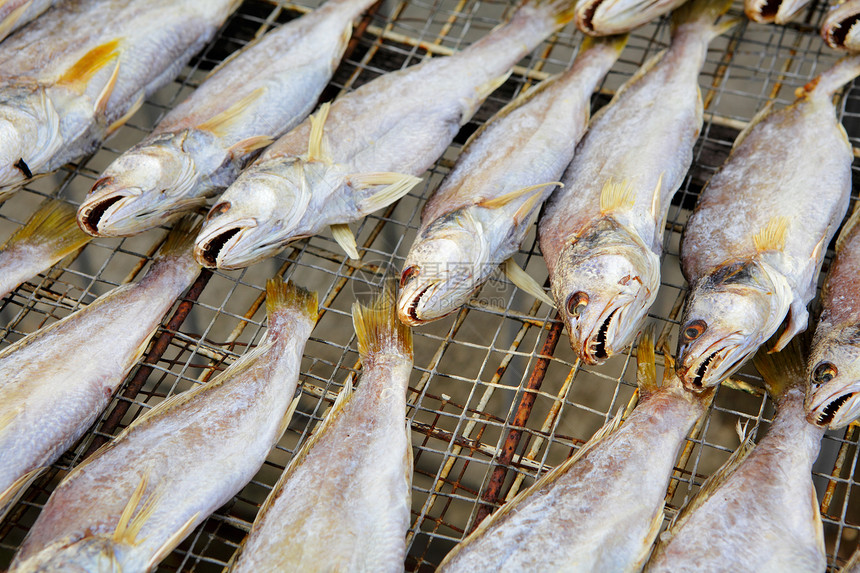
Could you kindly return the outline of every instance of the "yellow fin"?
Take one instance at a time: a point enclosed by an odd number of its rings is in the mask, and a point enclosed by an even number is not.
[[[349,175],[348,179],[354,188],[360,190],[385,184],[386,187],[360,202],[360,212],[369,213],[382,208],[396,201],[405,195],[420,182],[421,178],[406,174],[391,172],[379,172]]]
[[[464,112],[460,122],[461,126],[466,124],[478,110],[488,96],[505,83],[513,71],[509,70],[503,75],[488,81],[476,88],[476,93],[474,97],[467,100]]]
[[[199,511],[192,516],[158,548],[144,568],[144,571],[150,571],[178,546],[181,541],[193,530],[195,523],[201,515]]]
[[[180,256],[190,253],[203,222],[198,216],[193,214],[183,216],[173,227],[158,252],[155,258],[161,258],[171,256]]]
[[[732,146],[732,151],[734,151],[744,140],[755,126],[766,118],[770,113],[773,106],[773,101],[768,101],[764,107],[758,112],[736,138]]]
[[[637,383],[643,397],[651,394],[657,391],[661,387],[657,380],[656,369],[656,360],[654,338],[651,330],[647,329],[642,334],[639,340],[637,348]]]
[[[317,161],[330,162],[330,158],[325,148],[324,135],[324,126],[327,119],[331,104],[328,101],[320,106],[316,113],[310,116],[311,130],[309,139],[308,152],[307,157],[308,161]]]
[[[226,109],[197,126],[198,129],[211,132],[217,136],[221,137],[227,134],[230,128],[238,122],[243,120],[243,114],[249,106],[265,92],[265,87],[259,87],[243,97]]]
[[[788,225],[788,218],[783,216],[775,216],[768,222],[766,226],[757,233],[753,238],[754,245],[758,252],[777,251],[784,250]]]
[[[318,317],[318,298],[316,292],[310,291],[296,285],[291,281],[284,282],[280,277],[268,279],[266,286],[266,304],[267,316],[271,316],[282,309],[296,309],[315,322]]]
[[[120,61],[118,60],[110,77],[97,98],[94,107],[95,113],[100,116],[105,114],[109,100],[115,87],[119,72],[120,65]]]
[[[79,91],[83,89],[88,81],[101,69],[119,56],[118,48],[119,44],[119,39],[115,39],[95,47],[88,52],[81,58],[70,68],[59,77],[56,83]]]
[[[478,203],[478,206],[490,209],[501,207],[523,196],[531,193],[535,193],[547,186],[555,185],[563,188],[563,183],[556,181],[533,185],[512,191],[495,198],[485,200]]]
[[[7,36],[14,30],[21,16],[25,13],[32,3],[32,0],[29,0],[20,6],[12,11],[0,24],[0,40],[4,39]],[[3,1],[0,5],[5,4]]]
[[[234,157],[238,156],[241,157],[259,149],[265,148],[275,141],[274,137],[263,135],[253,136],[242,140],[229,147],[227,151]]]
[[[502,269],[505,274],[511,281],[515,285],[520,289],[529,294],[553,308],[556,308],[555,303],[546,293],[542,287],[511,258],[509,258],[502,263]]]
[[[4,250],[20,243],[50,246],[54,261],[58,261],[86,244],[92,237],[81,231],[76,222],[76,209],[72,205],[56,199],[51,199],[42,203],[39,208],[28,220],[25,225],[16,231],[2,246],[0,250]]]
[[[126,123],[142,106],[146,95],[142,93],[122,116],[110,124],[106,132],[106,136],[110,136]]]
[[[541,193],[535,193],[524,202],[514,214],[513,217],[515,224],[519,225],[521,224],[530,218],[537,216],[537,210],[534,208],[540,203],[541,197]]]
[[[360,258],[355,237],[348,225],[349,224],[343,223],[331,224],[331,229],[332,235],[335,240],[351,259],[358,260]]]
[[[850,234],[860,220],[860,202],[858,202],[850,216],[843,226],[839,234],[835,244],[835,251],[838,253],[841,249]]]
[[[611,178],[606,180],[602,188],[600,196],[600,210],[603,215],[613,211],[633,207],[635,200],[632,184],[627,178],[615,183]]]
[[[15,505],[22,495],[29,487],[49,466],[36,468],[26,473],[19,477],[0,494],[0,522],[4,519],[9,510]]]
[[[652,217],[654,221],[659,223],[664,218],[658,216],[661,207],[660,197],[662,189],[662,184],[665,172],[661,172],[653,193],[651,209]],[[664,225],[661,225],[661,230]]]
[[[363,362],[373,355],[380,354],[397,354],[411,358],[413,349],[411,328],[400,321],[397,316],[395,301],[395,290],[391,281],[386,281],[385,289],[375,297],[369,305],[363,305],[357,302],[353,303],[352,308],[353,323],[358,345],[359,353]]]
[[[645,537],[640,551],[628,570],[633,571],[641,571],[647,559],[651,553],[653,544],[659,533],[663,523],[665,514],[664,513],[665,501],[662,507],[655,513]]]
[[[301,393],[297,393],[297,395],[293,398],[284,415],[279,426],[277,435],[279,439],[284,434],[296,410],[301,398]]]
[[[147,487],[149,475],[147,471],[141,478],[140,482],[132,494],[122,513],[112,536],[112,540],[117,543],[124,543],[130,545],[135,545],[137,536],[145,523],[151,516],[154,511],[160,497],[154,491],[144,502],[143,495]],[[139,505],[139,511],[134,515]]]

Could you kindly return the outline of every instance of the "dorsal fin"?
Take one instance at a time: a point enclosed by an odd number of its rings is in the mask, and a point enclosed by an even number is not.
[[[330,162],[330,157],[325,149],[324,134],[324,127],[327,119],[331,104],[327,102],[320,106],[317,112],[310,116],[311,130],[309,140],[307,157],[308,161],[317,161]]]
[[[260,87],[247,94],[224,110],[197,126],[198,129],[210,132],[219,137],[226,135],[231,127],[243,119],[243,114],[252,103],[262,96],[265,91],[265,87]]]
[[[860,219],[860,202],[858,202],[849,218],[842,227],[835,244],[835,250],[838,254],[850,234]]]
[[[610,178],[605,181],[602,188],[599,201],[601,214],[606,214],[610,212],[632,207],[635,201],[632,184],[629,179],[624,179],[616,182]]]
[[[71,67],[67,70],[57,79],[56,84],[62,85],[80,91],[85,87],[87,82],[100,70],[120,55],[118,49],[120,39],[115,39],[93,48],[82,57]]]
[[[760,253],[770,251],[780,251],[784,249],[788,227],[788,218],[784,216],[774,216],[759,232],[754,235],[753,240],[756,250]]]

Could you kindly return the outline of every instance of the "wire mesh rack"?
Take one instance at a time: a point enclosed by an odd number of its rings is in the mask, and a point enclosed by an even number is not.
[[[258,508],[292,455],[324,416],[345,381],[360,368],[349,313],[351,302],[374,288],[388,269],[399,269],[417,230],[421,206],[449,170],[464,140],[483,122],[525,88],[570,66],[582,38],[569,27],[553,36],[521,63],[507,82],[490,97],[412,194],[355,226],[362,257],[357,263],[346,258],[328,235],[295,242],[282,255],[239,272],[203,272],[182,299],[175,304],[109,407],[84,437],[31,486],[0,527],[0,568],[6,567],[53,489],[67,472],[140,415],[168,397],[205,382],[259,342],[264,329],[264,280],[279,273],[319,292],[323,312],[303,357],[297,410],[288,429],[252,482],[194,531],[158,568],[164,571],[218,571],[224,567],[250,527]],[[521,293],[500,275],[489,281],[460,312],[415,330],[415,364],[408,397],[415,467],[406,570],[431,571],[476,521],[572,454],[617,411],[635,405],[635,364],[627,352],[596,368],[579,363],[553,310]],[[762,26],[745,21],[712,44],[700,81],[706,110],[704,127],[694,150],[694,164],[672,206],[667,226],[662,289],[648,319],[672,348],[686,288],[678,263],[680,231],[704,183],[726,158],[736,135],[766,103],[789,104],[795,90],[839,58],[817,37],[817,27],[827,7],[815,1],[788,26]],[[345,59],[321,99],[327,101],[380,75],[463,48],[504,20],[513,8],[513,0],[383,0],[358,22]],[[100,173],[119,153],[137,142],[219,62],[257,36],[316,7],[316,0],[300,4],[260,0],[246,0],[214,39],[176,81],[156,93],[118,134],[90,157],[35,182],[0,206],[0,236],[11,235],[45,197],[57,197],[78,205]],[[34,278],[0,301],[0,348],[68,314],[116,286],[139,277],[165,236],[163,229],[122,240],[97,239],[50,270]],[[721,385],[710,411],[693,428],[679,458],[666,497],[666,523],[739,443],[733,428],[739,420],[761,435],[774,413],[753,368],[747,367]],[[838,568],[855,549],[860,529],[860,497],[856,493],[857,424],[826,435],[813,474],[824,523],[829,567]],[[597,109],[646,60],[669,43],[669,26],[663,19],[633,33],[621,57],[593,98]],[[840,99],[840,114],[857,156],[860,145],[860,89],[848,88]],[[516,258],[540,283],[548,277],[532,230]]]

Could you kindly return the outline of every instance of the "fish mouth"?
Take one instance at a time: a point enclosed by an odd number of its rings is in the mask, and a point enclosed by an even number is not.
[[[219,266],[219,258],[223,253],[229,241],[235,238],[245,227],[241,225],[236,225],[210,234],[206,237],[198,238],[197,242],[194,249],[194,255],[198,262],[209,268],[215,268]]]
[[[576,12],[576,26],[582,31],[587,34],[594,34],[596,33],[594,28],[593,21],[595,13],[602,0],[591,0],[593,1],[583,3],[581,8],[578,8]]]
[[[685,386],[692,391],[699,392],[716,384],[710,382],[715,378],[714,373],[717,372],[718,382],[729,374],[726,374],[719,378],[721,372],[730,374],[744,361],[747,355],[743,354],[725,369],[725,362],[734,349],[740,348],[738,344],[727,343],[727,337],[717,341],[706,349],[705,358],[696,366],[695,362],[678,373]],[[686,349],[682,349],[680,353],[683,361],[683,357],[686,353]]]
[[[756,2],[746,10],[746,15],[752,20],[761,23],[766,23],[774,21],[783,1],[781,0],[760,0]]]
[[[860,396],[857,391],[847,391],[843,388],[835,392],[830,394],[818,403],[818,405],[808,410],[807,417],[807,421],[816,426],[823,428],[835,429],[846,425],[851,422],[857,413],[855,412]],[[846,404],[850,407],[845,408]]]
[[[829,44],[834,47],[845,48],[846,39],[851,31],[851,29],[860,19],[860,14],[857,14],[850,16],[832,26],[829,26],[826,30],[827,39]]]
[[[114,195],[98,200],[85,202],[78,211],[78,222],[81,229],[92,236],[104,236],[98,227],[104,216],[108,210],[126,197],[122,195]]]
[[[703,388],[704,377],[707,371],[708,367],[718,355],[720,351],[715,351],[706,358],[699,366],[696,370],[695,375],[692,380],[691,383],[694,388],[701,389]]]
[[[401,321],[410,326],[418,326],[430,322],[418,315],[418,309],[423,297],[434,285],[431,283],[421,289],[414,295],[408,297],[408,292],[402,290],[400,300],[398,306],[398,314]],[[403,304],[407,302],[408,300],[408,304]]]

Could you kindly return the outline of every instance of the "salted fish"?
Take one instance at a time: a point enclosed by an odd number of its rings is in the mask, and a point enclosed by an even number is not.
[[[140,106],[146,97],[175,77],[192,56],[208,41],[241,0],[90,0],[63,2],[0,44],[0,201],[33,177],[50,172],[95,150],[103,139],[120,127]]]
[[[405,536],[410,523],[412,460],[410,429],[406,420],[406,393],[412,365],[412,341],[410,329],[397,320],[392,291],[380,294],[369,306],[353,303],[353,318],[362,366],[359,388],[354,391],[349,380],[322,425],[295,456],[264,503],[231,571],[236,572],[287,571],[402,571],[405,557]]]
[[[736,140],[729,158],[707,185],[685,227],[681,244],[681,267],[690,287],[684,309],[678,346],[679,374],[689,388],[697,389],[715,385],[738,369],[777,329],[788,315],[788,324],[774,347],[778,351],[807,326],[808,314],[806,306],[816,293],[817,278],[827,247],[847,210],[851,188],[852,147],[837,117],[832,100],[835,92],[860,73],[860,57],[844,59],[799,90],[796,102],[780,111],[763,110]]]
[[[262,343],[208,383],[166,400],[133,422],[128,428],[73,470],[54,491],[14,559],[9,573],[45,571],[89,571],[122,572],[151,570],[212,512],[232,498],[257,472],[289,421],[303,350],[317,317],[317,296],[276,278],[267,285],[268,331]]]
[[[500,264],[516,265],[510,258],[517,252],[541,205],[555,187],[588,123],[591,94],[617,59],[626,41],[626,36],[608,41],[584,41],[580,53],[569,71],[530,90],[494,116],[466,145],[453,169],[425,205],[418,234],[404,262],[398,308],[399,319],[413,326],[445,316],[466,303],[473,292],[488,279]],[[524,289],[552,304],[542,288],[532,280]],[[509,273],[518,284],[524,272],[518,269]]]
[[[46,200],[32,216],[0,246],[0,299],[22,283],[50,267],[82,247],[89,241],[90,237],[81,231],[77,225],[75,217],[75,207],[59,199]]]
[[[585,34],[593,36],[601,36],[625,33],[650,22],[684,4],[688,0],[584,0],[577,5],[575,22],[578,29]]]
[[[832,48],[853,51],[860,51],[860,26],[858,22],[860,18],[860,0],[847,0],[838,4],[828,12],[821,25],[821,35],[825,42]]]
[[[4,39],[13,32],[31,21],[47,10],[53,5],[58,3],[62,0],[7,0],[0,5],[0,40]]]
[[[597,571],[631,572],[640,570],[663,521],[664,499],[677,455],[690,429],[708,408],[713,391],[694,393],[685,389],[667,362],[662,387],[657,383],[654,350],[649,334],[640,340],[638,351],[638,380],[641,397],[638,405],[619,428],[620,415],[608,424],[571,458],[551,471],[491,516],[448,554],[439,567],[440,572],[562,571],[590,573]]]
[[[289,241],[314,235],[330,226],[336,240],[352,258],[359,258],[355,240],[347,224],[396,201],[421,181],[418,177],[442,155],[462,125],[469,120],[488,95],[504,82],[514,65],[554,31],[572,19],[573,0],[525,0],[510,21],[456,55],[430,59],[400,71],[388,73],[323,106],[316,113],[270,146],[225,192],[210,212],[194,252],[203,265],[234,270],[278,253]]]
[[[860,289],[857,283],[860,261],[860,209],[855,209],[836,241],[836,254],[825,280],[820,297],[821,311],[812,341],[808,369],[808,377],[811,387],[806,403],[808,422],[830,429],[842,428],[860,417]]]
[[[200,267],[191,255],[190,248],[194,233],[200,227],[185,219],[173,230],[144,277],[136,283],[117,287],[82,309],[22,339],[0,352],[0,518],[4,514],[31,480],[54,461],[83,435],[109,403],[113,394],[142,354],[166,312],[198,275]]]
[[[823,528],[811,472],[819,451],[824,430],[808,423],[805,418],[804,401],[807,389],[805,361],[799,344],[796,340],[779,354],[768,354],[763,348],[756,356],[755,363],[763,377],[768,391],[776,402],[778,411],[764,438],[756,445],[748,438],[723,467],[703,484],[702,488],[676,518],[669,530],[663,534],[645,570],[652,573],[687,571],[754,571],[763,573],[806,572],[824,572],[827,567]]]
[[[232,183],[253,154],[302,121],[311,111],[341,59],[352,31],[352,21],[374,0],[330,0],[320,8],[273,31],[230,58],[186,100],[170,112],[143,141],[121,155],[105,170],[79,209],[79,220],[82,229],[96,236],[128,236],[156,227],[197,206]]]
[[[809,3],[809,0],[744,0],[744,12],[750,20],[760,23],[773,23],[779,25],[785,25]]]
[[[735,24],[735,19],[715,25],[714,21],[731,6],[729,0],[693,0],[674,12],[672,47],[651,59],[619,90],[611,102],[594,117],[562,179],[565,187],[557,189],[548,201],[539,224],[540,246],[548,267],[553,297],[569,334],[571,346],[585,363],[598,364],[629,346],[655,300],[660,284],[660,257],[663,247],[663,234],[671,199],[682,183],[692,161],[692,152],[703,122],[703,107],[698,81],[710,41]]]

